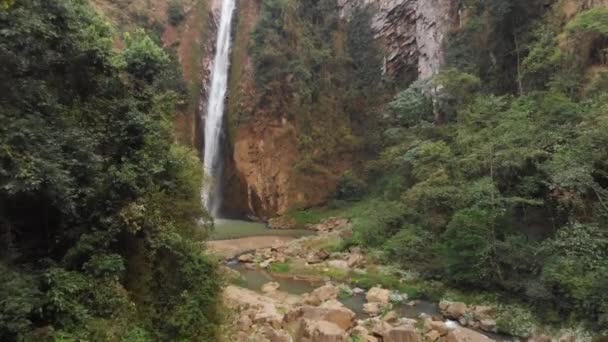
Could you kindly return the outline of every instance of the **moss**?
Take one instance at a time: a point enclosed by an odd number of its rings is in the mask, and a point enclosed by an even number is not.
[[[270,266],[270,271],[276,273],[288,273],[291,269],[291,265],[287,262],[275,262],[277,263],[272,263]]]

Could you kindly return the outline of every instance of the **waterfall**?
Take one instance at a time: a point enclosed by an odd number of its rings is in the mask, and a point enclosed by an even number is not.
[[[221,203],[221,185],[220,178],[222,170],[221,149],[220,145],[223,126],[223,117],[228,78],[231,37],[231,26],[232,18],[235,7],[235,0],[222,0],[220,22],[218,29],[216,44],[216,49],[211,76],[211,85],[208,100],[204,131],[204,170],[207,177],[202,193],[202,203],[213,217],[217,216]]]

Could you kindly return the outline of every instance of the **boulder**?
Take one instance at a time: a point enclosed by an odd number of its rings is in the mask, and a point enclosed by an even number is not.
[[[280,286],[280,284],[276,282],[268,282],[261,287],[261,291],[264,293],[269,293],[277,291]]]
[[[466,304],[461,302],[440,301],[439,305],[441,312],[445,317],[458,320],[466,314],[468,308]]]
[[[346,332],[337,325],[330,322],[309,320],[307,319],[302,319],[297,333],[297,341],[308,342],[347,342],[347,337]]]
[[[441,335],[439,336],[444,336],[446,335],[452,330],[449,325],[441,321],[435,321],[429,320],[428,326],[430,331],[436,331]]]
[[[377,319],[372,319],[368,321],[372,335],[378,336],[379,337],[383,337],[387,331],[393,328],[391,325],[386,322],[383,321],[376,318]]]
[[[387,304],[376,302],[372,302],[368,303],[363,304],[363,311],[369,315],[372,316],[377,316],[385,309],[389,307],[389,304]]]
[[[268,326],[264,326],[261,330],[261,335],[266,339],[263,341],[276,342],[292,342],[292,337],[286,331],[279,329],[275,329],[271,327]]]
[[[323,302],[333,299],[337,298],[339,292],[339,288],[329,283],[328,283],[314,290],[309,294],[303,296],[303,302],[306,304],[319,305]]]
[[[419,335],[415,328],[411,327],[396,327],[388,330],[383,336],[383,342],[420,342],[421,340]]]
[[[370,302],[376,302],[386,304],[388,304],[390,299],[391,291],[377,287],[373,287],[367,292],[366,297],[367,301]]]
[[[362,266],[365,260],[362,254],[356,253],[352,253],[347,256],[346,260],[348,267],[352,268]]]
[[[486,342],[495,341],[488,337],[477,332],[473,330],[461,327],[453,330],[449,332],[445,338],[445,342]]]
[[[434,342],[440,339],[441,337],[440,333],[434,330],[432,330],[425,334],[425,341],[430,342]]]
[[[472,313],[475,320],[480,321],[487,319],[492,319],[495,317],[496,313],[496,308],[491,306],[487,306],[477,305],[479,306],[475,306],[472,310]]]
[[[489,332],[497,332],[497,323],[495,320],[491,319],[484,319],[480,321],[479,322],[479,328],[484,331]]]
[[[256,257],[252,254],[250,253],[246,253],[241,255],[238,257],[239,262],[246,263],[250,263],[254,262],[255,258]]]
[[[275,261],[274,258],[270,258],[261,262],[259,265],[262,268],[268,268],[272,262],[273,263]]]
[[[250,317],[246,315],[242,315],[237,321],[236,326],[238,331],[246,331],[250,329],[253,323]]]
[[[328,266],[334,268],[345,270],[349,269],[349,267],[347,261],[341,260],[331,260],[327,261],[327,263]]]
[[[354,287],[356,288],[353,288],[353,293],[356,294],[361,294],[365,293],[365,290],[358,287]]]
[[[399,315],[393,310],[392,310],[383,315],[382,320],[389,323],[394,323],[398,321],[399,319]]]
[[[323,303],[318,309],[322,309],[325,311],[323,315],[323,320],[331,322],[346,330],[350,329],[354,324],[355,319],[356,315],[353,311],[347,308],[341,303],[334,299]]]
[[[284,317],[284,323],[289,325],[302,319],[305,319],[313,321],[325,321],[333,323],[342,329],[347,330],[354,326],[356,314],[336,300],[331,300],[318,307],[306,305],[296,308],[288,312]]]

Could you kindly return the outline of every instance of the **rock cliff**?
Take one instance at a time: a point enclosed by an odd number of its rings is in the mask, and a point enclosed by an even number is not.
[[[458,23],[458,1],[452,0],[338,0],[338,6],[342,17],[347,19],[357,6],[370,6],[375,13],[372,24],[376,36],[381,42],[384,49],[385,73],[394,78],[404,78],[412,80],[419,78],[428,78],[438,71],[444,60],[444,55],[442,46],[445,35]]]
[[[265,219],[286,213],[290,208],[322,205],[334,191],[340,177],[351,166],[352,156],[349,152],[324,161],[320,170],[297,171],[295,166],[303,158],[298,147],[300,136],[297,125],[287,119],[287,113],[277,115],[277,108],[266,108],[263,103],[257,102],[252,62],[247,50],[248,40],[255,25],[259,9],[259,3],[254,1],[242,1],[239,5],[236,27],[228,108],[229,143],[226,167],[224,212],[251,215]],[[442,45],[445,35],[458,21],[457,0],[433,0],[427,1],[405,0],[338,0],[337,5],[342,19],[347,21],[357,6],[370,5],[373,12],[372,29],[383,50],[384,60],[384,73],[391,78],[406,82],[429,77],[438,71],[444,60]],[[247,120],[236,117],[235,113],[246,114]]]

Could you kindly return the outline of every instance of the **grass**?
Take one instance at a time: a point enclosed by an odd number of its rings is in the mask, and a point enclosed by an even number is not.
[[[291,269],[291,265],[287,262],[275,262],[270,265],[270,271],[274,273],[284,273],[282,274],[288,273]]]

